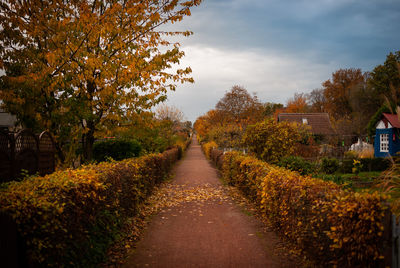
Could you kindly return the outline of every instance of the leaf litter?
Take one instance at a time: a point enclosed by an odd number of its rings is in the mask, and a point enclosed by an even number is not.
[[[204,206],[203,203],[210,201],[216,201],[219,205],[226,201],[233,201],[229,193],[224,186],[214,186],[210,184],[206,184],[193,187],[189,187],[186,185],[177,185],[166,182],[155,188],[152,194],[145,202],[136,216],[129,219],[122,229],[120,237],[109,249],[107,256],[107,260],[100,266],[105,267],[121,267],[130,253],[135,249],[136,245],[151,219],[151,216],[159,212],[171,211],[171,208],[194,202],[200,207]],[[203,216],[201,209],[193,211],[199,213],[199,216]],[[163,220],[169,219],[166,217],[162,217]]]
[[[231,205],[235,203],[240,207],[245,214],[253,216],[257,218],[264,223],[263,232],[266,233],[273,232],[273,228],[268,221],[265,214],[251,201],[242,194],[236,187],[225,185],[214,186],[209,184],[194,187],[190,187],[186,185],[177,185],[166,182],[161,184],[154,189],[152,194],[145,202],[136,216],[130,219],[121,231],[121,236],[110,248],[107,255],[107,261],[100,266],[105,267],[121,267],[125,262],[128,256],[133,253],[139,240],[150,221],[152,216],[160,212],[171,211],[172,207],[184,206],[188,203],[194,202],[199,206],[203,206],[204,202],[214,201],[214,204],[223,204],[224,202]],[[301,251],[292,244],[282,240],[274,245],[274,255],[279,256],[284,256],[289,259],[293,258],[304,267],[313,267],[307,261],[300,258],[302,256]],[[202,216],[200,207],[189,212],[191,214],[195,213]],[[162,217],[164,221],[168,217]],[[247,234],[252,237],[255,234]],[[180,209],[179,213],[183,213]]]

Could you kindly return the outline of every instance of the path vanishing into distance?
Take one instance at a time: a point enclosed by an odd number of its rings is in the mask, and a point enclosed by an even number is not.
[[[159,213],[155,215],[133,253],[128,259],[124,267],[299,267],[293,259],[283,255],[281,243],[272,231],[267,231],[263,224],[240,206],[230,197],[218,177],[218,171],[208,162],[195,138],[194,138],[183,160],[178,163],[174,170],[175,176],[165,189],[160,194],[164,204]]]

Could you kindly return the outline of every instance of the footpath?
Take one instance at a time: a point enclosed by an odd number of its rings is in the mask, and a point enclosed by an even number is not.
[[[162,196],[167,199],[170,204],[159,211],[152,219],[146,231],[133,254],[129,258],[123,267],[262,267],[298,267],[293,259],[289,260],[287,256],[278,256],[283,251],[275,250],[282,245],[272,231],[265,231],[262,223],[248,213],[244,212],[226,192],[218,177],[218,172],[206,159],[197,141],[194,139],[183,160],[179,162],[174,171],[175,176]]]

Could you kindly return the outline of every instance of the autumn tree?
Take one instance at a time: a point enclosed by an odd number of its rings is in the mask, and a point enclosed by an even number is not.
[[[261,103],[256,95],[250,95],[246,89],[240,86],[235,85],[223,96],[215,106],[216,110],[221,112],[228,121],[234,122],[242,124],[254,123],[262,119],[263,115],[263,108]]]
[[[195,123],[195,129],[202,142],[203,141],[215,141],[220,147],[227,148],[240,148],[242,136],[247,126],[248,125],[260,121],[264,115],[264,107],[255,94],[252,95],[248,93],[246,89],[240,86],[233,86],[230,91],[226,92],[224,96],[217,103],[214,110],[210,110],[204,115],[198,118]]]
[[[233,148],[238,149],[242,147],[241,144],[242,137],[244,132],[243,129],[239,125],[235,124],[227,124],[223,126],[214,126],[208,131],[207,136],[207,140],[214,141],[221,148]]]
[[[326,81],[322,84],[324,91],[324,96],[326,100],[325,107],[326,111],[335,119],[338,119],[351,116],[352,110],[349,102],[352,91],[356,89],[361,84],[366,83],[365,77],[360,69],[340,69],[332,74],[332,79]]]
[[[209,131],[214,127],[222,127],[226,124],[226,119],[221,111],[212,109],[214,110],[212,110],[208,111],[205,115],[201,116],[196,120],[194,124],[194,128],[199,136],[200,137],[204,140],[207,140]]]
[[[184,116],[183,112],[179,109],[177,107],[164,104],[162,104],[158,106],[155,113],[156,118],[160,120],[165,120],[170,121],[175,124],[178,124],[184,121]]]
[[[349,104],[352,110],[351,117],[351,125],[352,133],[360,136],[366,134],[367,130],[367,126],[369,122],[373,116],[376,112],[382,105],[382,98],[376,90],[367,83],[360,83],[358,87],[357,87],[350,93]],[[365,73],[366,79],[368,79],[368,73]]]
[[[307,102],[307,98],[305,94],[303,93],[295,93],[293,97],[288,100],[287,103],[285,110],[286,113],[304,113],[309,111],[309,108]]]
[[[175,35],[189,36],[191,32],[176,32],[161,30],[159,26],[180,21],[189,14],[192,7],[200,4],[201,0],[182,1],[178,0],[141,1],[131,0],[83,0],[71,1],[29,0],[23,1],[5,0],[0,3],[0,68],[4,69],[6,74],[1,79],[0,98],[7,110],[17,115],[21,121],[29,122],[37,128],[50,130],[57,140],[57,145],[62,159],[62,146],[79,136],[82,141],[85,159],[91,159],[93,142],[100,126],[107,122],[118,122],[123,118],[148,109],[166,99],[166,91],[175,90],[177,82],[193,82],[192,78],[188,77],[191,68],[179,69],[174,72],[168,70],[184,56],[177,43],[168,41],[168,36]]]
[[[263,115],[266,117],[272,117],[278,109],[283,109],[283,104],[279,103],[267,102],[263,104]]]
[[[315,112],[320,113],[325,112],[326,100],[324,93],[324,89],[313,89],[307,96],[307,101],[310,107],[311,112]]]

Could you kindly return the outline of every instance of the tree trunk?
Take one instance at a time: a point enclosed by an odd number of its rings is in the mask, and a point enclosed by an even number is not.
[[[63,152],[59,143],[60,142],[55,142],[55,146],[57,154],[57,155],[59,159],[62,164],[65,162],[65,156]]]
[[[89,130],[85,135],[84,133],[83,142],[83,153],[84,161],[86,162],[90,162],[93,158],[93,145],[95,140],[94,135],[94,126],[93,122],[89,122],[88,125]]]

